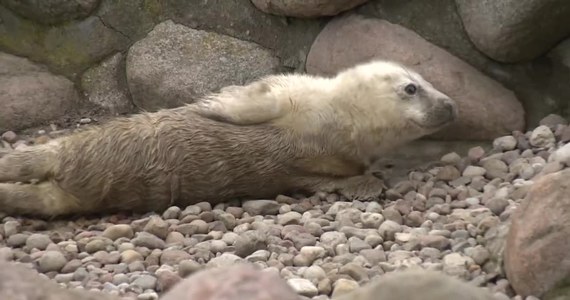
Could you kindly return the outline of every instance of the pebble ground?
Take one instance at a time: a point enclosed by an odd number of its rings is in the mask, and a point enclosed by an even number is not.
[[[490,290],[497,299],[524,299],[514,293],[505,276],[495,252],[501,225],[507,222],[531,185],[533,176],[541,172],[553,172],[566,167],[558,160],[570,157],[568,147],[563,147],[570,138],[570,130],[563,121],[556,120],[526,133],[520,133],[495,139],[492,153],[487,153],[480,147],[474,147],[464,156],[454,153],[445,154],[440,160],[445,164],[423,172],[410,172],[408,178],[387,190],[381,200],[369,202],[349,201],[340,195],[319,193],[309,197],[280,195],[274,199],[226,203],[213,206],[208,203],[200,203],[186,207],[171,207],[163,212],[140,215],[121,214],[49,221],[0,215],[0,259],[28,264],[40,273],[66,287],[101,291],[130,299],[153,300],[182,278],[201,269],[246,261],[254,264],[268,272],[279,273],[303,298],[324,300],[357,288],[387,272],[414,266],[443,271]],[[4,147],[26,147],[26,141],[11,131],[2,136]],[[557,150],[557,161],[550,157]],[[537,300],[534,296],[525,300]]]

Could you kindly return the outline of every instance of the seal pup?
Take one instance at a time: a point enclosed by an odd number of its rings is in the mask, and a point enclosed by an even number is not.
[[[338,192],[350,199],[365,199],[378,197],[384,187],[383,181],[367,172],[367,168],[379,157],[403,144],[439,130],[453,122],[457,116],[457,104],[414,71],[392,61],[372,60],[345,69],[330,77],[301,74],[273,74],[242,86],[228,86],[193,103],[174,108],[122,117],[52,140],[47,143],[13,151],[0,158],[0,210],[11,215],[29,215],[49,217],[72,214],[102,213],[122,211],[141,212],[160,211],[174,205],[182,207],[204,201],[214,204],[238,198],[247,199],[272,198],[279,194],[293,193]]]

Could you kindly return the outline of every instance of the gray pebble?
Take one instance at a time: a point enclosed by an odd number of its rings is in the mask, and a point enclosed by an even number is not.
[[[67,262],[67,260],[61,252],[57,251],[47,251],[38,259],[38,271],[45,273],[49,272],[54,271],[58,272],[64,267]]]
[[[318,294],[318,290],[316,286],[310,281],[306,279],[300,278],[291,278],[286,281],[289,285],[297,294],[308,297],[313,297],[317,295]]]
[[[300,224],[300,219],[301,221],[302,216],[300,213],[293,211],[280,215],[277,216],[277,224],[282,225]]]
[[[149,233],[154,235],[159,238],[164,240],[167,236],[169,232],[169,224],[157,216],[151,216],[149,219],[148,223],[145,225],[143,230]]]
[[[395,234],[402,231],[401,225],[391,220],[387,219],[380,226],[378,231],[384,240],[394,240],[395,236]]]
[[[24,246],[29,236],[28,234],[22,233],[16,233],[11,235],[10,235],[6,241],[6,245],[10,247],[15,248],[19,247]]]
[[[139,232],[131,241],[135,246],[140,247],[145,247],[151,249],[161,249],[165,248],[166,245],[164,240],[162,240],[156,236],[147,232]]]
[[[156,287],[157,279],[156,277],[149,275],[142,275],[139,277],[130,284],[133,286],[137,286],[143,289],[144,290],[149,289],[153,289]]]
[[[384,220],[384,216],[382,214],[378,213],[365,212],[360,215],[360,220],[365,228],[376,228],[377,230]]]
[[[45,250],[52,241],[51,240],[48,235],[34,233],[29,236],[26,241],[26,247],[31,250],[35,248],[39,250]]]
[[[171,206],[164,211],[162,215],[163,219],[167,220],[168,219],[178,219],[181,213],[181,209],[179,207],[175,206]]]
[[[463,171],[462,176],[467,177],[471,177],[471,178],[485,175],[487,171],[485,168],[476,166],[466,166],[468,167]]]
[[[332,231],[330,232],[326,232],[321,235],[320,239],[320,243],[326,247],[329,248],[334,249],[337,245],[346,243],[348,240],[345,234],[341,232]]]
[[[103,231],[102,236],[112,240],[116,240],[120,238],[125,238],[130,239],[132,238],[134,234],[133,230],[130,225],[124,224],[118,224],[116,225],[112,225],[107,228]]]
[[[516,138],[512,136],[505,136],[497,138],[493,141],[493,146],[494,148],[504,152],[507,151],[513,150],[516,148],[517,142]]]
[[[246,201],[242,203],[242,207],[244,211],[251,215],[275,215],[279,213],[279,209],[281,205],[275,200],[249,200],[251,201]]]
[[[490,198],[485,204],[485,206],[489,208],[495,215],[499,216],[505,209],[509,204],[508,200],[507,200],[503,198]]]
[[[544,125],[540,125],[533,130],[529,139],[529,144],[535,147],[550,147],[554,146],[555,142],[556,142],[554,134],[549,127]]]

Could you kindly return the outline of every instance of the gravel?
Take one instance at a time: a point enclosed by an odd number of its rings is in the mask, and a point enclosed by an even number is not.
[[[483,147],[474,147],[463,156],[452,152],[441,157],[442,165],[426,170],[409,172],[408,178],[387,190],[379,202],[350,201],[340,195],[319,193],[313,195],[292,197],[279,194],[276,198],[217,204],[199,203],[186,207],[173,206],[160,213],[124,215],[120,214],[100,217],[45,221],[4,216],[0,225],[0,259],[28,264],[63,287],[99,290],[131,299],[156,299],[183,278],[204,269],[241,263],[249,263],[280,275],[299,294],[307,298],[326,300],[358,288],[386,273],[415,266],[444,272],[490,290],[499,299],[526,299],[514,293],[495,259],[486,233],[509,219],[536,175],[550,173],[568,167],[570,160],[570,132],[566,124],[539,125],[532,131],[497,138],[492,144],[492,151],[485,151]],[[14,145],[24,139],[13,132],[7,132],[1,135],[4,141]]]

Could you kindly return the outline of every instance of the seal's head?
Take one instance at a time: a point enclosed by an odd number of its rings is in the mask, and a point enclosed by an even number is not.
[[[414,71],[394,62],[376,60],[367,63],[363,63],[341,71],[331,80],[335,81],[333,93],[334,97],[331,101],[339,116],[336,120],[350,135],[359,155],[367,160],[372,160],[403,144],[438,131],[456,120],[458,113],[458,108],[456,102],[439,90]]]
[[[402,65],[393,62],[377,60],[357,65],[338,74],[337,80],[356,83],[351,91],[356,95],[352,97],[352,104],[363,110],[380,117],[389,120],[392,125],[386,128],[402,129],[406,127],[422,134],[428,134],[437,131],[456,120],[458,113],[457,103],[442,92],[438,90],[429,82],[416,72]],[[405,123],[405,126],[393,126],[399,123]],[[379,126],[385,126],[383,121]]]

